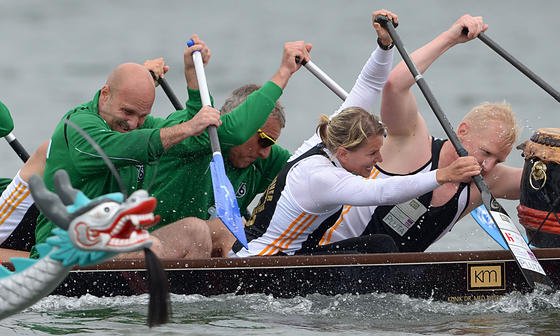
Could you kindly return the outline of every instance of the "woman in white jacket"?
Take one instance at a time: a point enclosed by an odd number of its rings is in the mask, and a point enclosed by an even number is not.
[[[343,205],[365,206],[370,205],[397,204],[419,196],[447,182],[469,182],[471,177],[480,173],[480,167],[475,158],[471,157],[459,158],[448,167],[412,176],[400,176],[379,180],[368,179],[373,166],[382,160],[380,149],[383,144],[385,129],[377,116],[371,114],[359,107],[347,107],[331,119],[323,115],[317,128],[321,142],[288,163],[265,192],[246,227],[249,248],[245,249],[239,242],[234,243],[230,256],[240,257],[284,254],[337,252],[342,251],[373,252],[397,252],[396,247],[389,236],[381,235],[353,239],[319,247],[317,243],[324,232],[339,216]]]

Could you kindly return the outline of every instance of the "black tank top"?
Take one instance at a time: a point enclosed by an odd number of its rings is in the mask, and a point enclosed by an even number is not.
[[[468,184],[461,183],[458,189],[451,199],[443,205],[438,207],[434,207],[430,205],[433,192],[427,193],[409,202],[404,203],[406,208],[403,213],[403,206],[399,205],[383,206],[378,206],[375,210],[363,234],[387,234],[393,238],[400,252],[421,252],[426,250],[444,232],[453,224],[455,218],[458,214],[462,214],[468,205],[468,200],[470,195],[469,188],[467,188],[467,196],[463,206],[459,210],[459,197]],[[430,170],[438,169],[439,157],[443,143],[448,140],[436,139],[432,139],[432,151],[431,166]],[[408,229],[404,230],[402,224],[395,225],[397,217],[402,219],[408,209],[423,212],[416,220],[412,220]],[[384,175],[396,175],[387,172],[377,167]]]

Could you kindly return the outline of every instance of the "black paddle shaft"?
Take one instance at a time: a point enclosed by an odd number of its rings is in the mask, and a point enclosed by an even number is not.
[[[182,105],[173,91],[167,82],[165,78],[159,78],[158,81],[165,93],[176,110],[182,110],[184,109]]]
[[[419,72],[405,49],[401,40],[393,25],[388,25],[389,19],[385,16],[379,16],[374,20],[382,25],[389,33],[401,56],[414,77],[416,83],[419,87],[440,123],[459,156],[467,156],[468,154],[453,129],[450,123],[423,77]],[[474,182],[481,193],[482,202],[485,207],[498,228],[499,228],[496,220],[490,211],[496,211],[501,213],[509,218],[509,216],[505,210],[491,194],[488,187],[480,174],[473,177]],[[520,262],[510,248],[512,254],[529,286],[534,289],[536,280],[550,287],[553,287],[552,282],[548,277],[536,272],[525,269],[522,267]],[[500,228],[500,233],[506,242],[508,241]]]
[[[29,155],[28,153],[20,142],[15,137],[11,137],[7,136],[6,140],[23,162],[25,162],[29,159]]]
[[[556,90],[527,67],[519,61],[499,45],[484,33],[482,31],[478,36],[479,39],[498,54],[501,56],[516,68],[524,74],[536,84],[552,96],[556,100],[560,103],[560,93]]]

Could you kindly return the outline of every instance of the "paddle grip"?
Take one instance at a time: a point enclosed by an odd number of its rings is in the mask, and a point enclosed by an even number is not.
[[[302,64],[300,65],[304,66],[308,63],[307,62],[306,60],[302,60],[300,56],[295,56],[295,62],[298,64]]]
[[[382,27],[386,28],[389,21],[391,21],[393,25],[394,28],[398,27],[398,23],[396,23],[393,21],[388,19],[388,17],[384,15],[377,15],[374,21],[375,22],[379,23]]]

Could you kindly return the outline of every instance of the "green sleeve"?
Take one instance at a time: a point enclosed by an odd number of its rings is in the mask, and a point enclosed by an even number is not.
[[[151,129],[160,128],[164,126],[165,122],[166,119],[152,116],[153,115],[148,115],[145,120],[143,124],[140,128],[143,129]]]
[[[82,128],[103,150],[117,168],[122,166],[153,162],[159,158],[164,152],[159,129],[137,129],[129,132],[123,133],[111,130],[107,124],[97,115],[89,113],[77,113],[71,115],[70,120]],[[69,150],[69,159],[73,162],[80,173],[84,175],[94,174],[107,171],[107,167],[96,150],[91,146],[87,140],[72,127],[67,127],[65,135]]]
[[[14,127],[12,118],[11,117],[10,113],[7,107],[0,101],[0,134],[2,137],[7,135],[12,131]]]
[[[186,106],[186,110],[191,114],[191,118],[201,109],[203,104],[202,103],[201,95],[199,90],[187,89],[188,97],[188,99],[185,106]],[[210,96],[212,106],[214,106],[213,96]]]
[[[0,178],[0,193],[2,193],[11,182],[12,180],[8,178]]]
[[[218,134],[223,150],[243,144],[256,133],[258,129],[264,125],[275,105],[282,93],[282,89],[274,83],[269,81],[258,90],[249,95],[246,100],[229,113],[222,116],[222,124],[218,129]]]
[[[282,93],[282,89],[274,83],[269,81],[258,90],[249,95],[247,99],[230,112],[221,116],[222,124],[218,129],[218,135],[220,142],[222,151],[226,151],[235,146],[241,145],[254,135],[259,128],[265,123],[273,109],[276,102]],[[195,137],[190,137],[172,148],[172,155],[183,156],[187,156],[192,155],[197,152],[204,152],[211,153],[209,137],[206,131],[200,135]],[[197,108],[202,105],[197,105],[197,100],[200,96],[198,91],[189,90],[189,102],[192,98],[192,105],[186,109],[192,116],[198,112]]]

